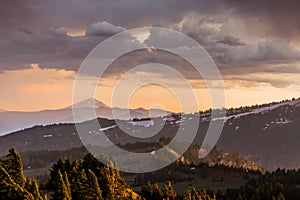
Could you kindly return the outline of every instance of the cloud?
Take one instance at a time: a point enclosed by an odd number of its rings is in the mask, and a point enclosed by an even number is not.
[[[236,87],[251,88],[262,86],[267,86],[265,85],[271,86],[275,88],[285,88],[292,85],[299,85],[299,83],[293,81],[299,79],[300,74],[287,74],[284,76],[280,75],[282,74],[261,73],[257,73],[255,74],[249,74],[240,76],[230,75],[226,76],[228,77],[224,77],[225,82],[227,87],[232,88]]]
[[[227,35],[229,36],[225,36],[222,40],[220,40],[216,42],[221,43],[232,46],[243,46],[246,44],[240,40],[241,39],[235,37],[231,35]]]
[[[282,63],[286,63],[300,61],[300,53],[290,42],[282,40],[274,39],[267,39],[264,41],[253,44],[241,46],[237,48],[227,48],[221,56],[216,57],[217,61],[222,64],[238,64],[242,66],[245,65],[255,65],[259,63],[261,64]]]
[[[46,33],[50,34],[54,36],[62,37],[66,37],[67,35],[67,29],[65,27],[53,28],[52,27],[47,29]]]
[[[22,32],[15,32],[6,43],[1,43],[0,54],[1,62],[0,67],[2,70],[21,69],[27,67],[31,63],[38,63],[41,68],[49,68],[64,69],[76,71],[87,54],[100,42],[107,38],[106,36],[89,36],[71,37],[66,34],[66,28],[61,27],[57,28],[50,28],[38,34],[29,34]],[[234,46],[211,42],[208,49],[216,62],[222,74],[225,78],[231,75],[244,75],[262,72],[273,73],[277,69],[283,73],[287,71],[291,71],[292,67],[282,69],[287,63],[300,62],[299,50],[298,52],[290,42],[283,40],[268,39],[253,44],[249,44]],[[193,68],[189,63],[177,56],[164,52],[156,50],[151,52],[145,50],[143,51],[136,51],[121,57],[108,68],[104,76],[106,77],[113,76],[119,76],[133,67],[141,64],[150,63],[159,63],[174,67],[174,69],[183,74],[187,79],[192,80],[202,79],[201,77]],[[272,79],[274,85],[279,82],[277,79]],[[164,73],[163,78],[173,78]],[[219,37],[216,33],[213,37]],[[277,68],[273,67],[276,63]],[[259,82],[262,80],[254,79]],[[299,72],[294,70],[292,71],[297,73]]]
[[[161,1],[157,0],[150,1],[144,0],[111,1],[107,0],[100,1],[94,0],[83,1],[79,0],[54,1],[42,0],[38,1],[32,0],[25,1],[17,0],[3,1],[0,8],[0,71],[29,68],[31,63],[39,63],[41,68],[56,68],[76,71],[84,58],[97,44],[110,36],[131,28],[156,25],[182,31],[196,40],[206,48],[219,67],[223,75],[233,74],[237,75],[258,72],[278,73],[293,72],[298,73],[293,67],[285,68],[276,68],[272,65],[291,66],[300,61],[299,52],[293,45],[299,40],[300,27],[299,22],[300,14],[298,10],[300,2],[295,0],[279,1],[258,0],[253,1],[213,0],[209,1],[201,0],[176,1],[170,0]],[[164,55],[155,58],[155,53],[146,57],[136,57],[130,56],[110,72],[114,75],[125,70],[127,66],[146,61],[159,61],[177,66],[182,66],[188,77],[194,78],[192,71],[183,63],[177,59],[173,60]],[[67,34],[68,30],[76,30],[85,31],[86,35],[78,37],[71,37]]]
[[[126,30],[126,28],[120,26],[116,26],[105,21],[101,21],[103,22],[96,22],[92,24],[88,27],[86,31],[86,35],[91,36],[111,36]]]
[[[71,37],[66,34],[66,29],[62,27],[60,28],[50,28],[42,32],[33,34],[28,34],[24,32],[17,31],[13,32],[10,36],[0,42],[0,71],[29,68],[27,66],[33,63],[38,63],[41,68],[49,68],[64,69],[76,71],[82,61],[93,48],[97,44],[107,38],[103,36],[92,37],[88,36],[78,37]]]
[[[233,20],[236,19],[246,24],[245,29],[253,35],[281,37],[286,38],[299,38],[300,25],[298,23],[300,16],[299,8],[300,2],[296,0],[277,1],[261,0],[247,0],[243,1],[227,0],[189,0],[185,1],[163,0],[165,1],[155,0],[151,1],[145,0],[135,0],[119,1],[103,0],[99,1],[95,0],[89,0],[85,1],[79,0],[67,0],[63,1],[53,0],[54,1],[42,0],[38,1],[32,0],[23,1],[19,0],[6,0],[1,2],[0,13],[0,24],[4,30],[27,30],[35,32],[40,31],[50,26],[58,27],[63,26],[74,29],[85,29],[87,24],[90,24],[100,19],[115,24],[119,24],[124,27],[129,28],[144,26],[158,25],[168,27],[173,24],[179,23],[183,18],[191,13],[195,13],[217,17],[221,19]]]
[[[272,67],[267,68],[263,71],[265,72],[274,74],[278,73],[276,74],[300,74],[300,67],[299,63],[297,64],[292,64],[282,65],[278,64],[272,65]]]
[[[224,0],[229,8],[230,6],[232,17],[239,18],[244,21],[245,24],[248,24],[245,27],[251,34],[263,37],[267,37],[269,36],[287,38],[291,39],[295,38],[299,39],[299,35],[300,27],[299,22],[300,14],[299,10],[300,2],[296,0],[277,1],[261,0],[262,1],[254,0],[237,1],[233,0]]]

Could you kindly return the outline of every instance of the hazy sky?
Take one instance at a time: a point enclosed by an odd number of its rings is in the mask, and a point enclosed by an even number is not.
[[[53,109],[64,107],[72,103],[73,82],[77,71],[82,61],[97,44],[111,36],[128,29],[149,26],[168,28],[183,32],[203,45],[218,66],[224,81],[227,107],[256,104],[300,96],[300,20],[300,2],[296,0],[279,1],[255,0],[236,1],[232,0],[188,0],[184,1],[174,0],[113,0],[64,0],[5,0],[1,2],[0,13],[0,108],[7,110],[30,110]],[[101,81],[96,93],[97,98],[110,106],[112,87],[128,68],[146,61],[167,61],[170,66],[176,65],[184,71],[189,67],[182,60],[157,53],[147,51],[129,55],[113,65]],[[129,107],[151,107],[156,104],[160,104],[167,109],[178,111],[178,103],[173,93],[156,85],[152,85],[138,89],[129,102]],[[203,80],[199,79],[192,73],[187,73],[186,77],[193,86],[201,109],[210,108],[210,99]],[[180,84],[174,77],[146,70],[131,75],[132,80],[148,77],[153,77],[171,83],[180,88]],[[126,82],[123,86],[126,91]]]

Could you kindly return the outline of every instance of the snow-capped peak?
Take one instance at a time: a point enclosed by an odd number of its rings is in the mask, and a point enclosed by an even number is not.
[[[103,107],[108,108],[108,106],[102,102],[98,100],[93,98],[89,98],[89,99],[84,100],[74,104],[73,107],[74,108],[80,109],[83,108],[93,108],[97,109]],[[72,106],[71,106],[67,108],[72,108]]]

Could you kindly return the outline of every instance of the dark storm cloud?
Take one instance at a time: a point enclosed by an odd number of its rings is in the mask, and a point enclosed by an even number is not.
[[[245,21],[246,27],[251,33],[259,35],[270,36],[275,36],[287,38],[299,38],[300,26],[300,14],[299,10],[300,6],[300,1],[296,0],[284,0],[286,1],[278,0],[271,1],[269,0],[245,0],[241,1],[233,0],[225,0],[228,6],[231,7],[232,13],[240,17]]]
[[[104,75],[104,76],[108,76],[112,74],[120,74],[124,73],[134,67],[145,64],[152,63],[158,63],[164,65],[169,66],[179,72],[188,79],[201,79],[201,77],[191,64],[181,57],[175,54],[168,52],[160,50],[153,50],[151,51],[144,49],[140,50],[137,50],[126,54],[122,56],[113,62],[109,67]],[[161,74],[162,77],[166,78],[170,78],[168,74]],[[151,73],[158,73],[160,69],[157,68],[157,70]]]
[[[259,42],[256,44],[244,45],[244,46],[228,48],[224,51],[222,55],[216,57],[217,61],[224,64],[232,64],[249,65],[257,63],[263,64],[274,63],[278,63],[293,62],[300,61],[300,52],[293,47],[291,43],[283,40],[278,40],[272,39],[261,42]]]
[[[180,22],[187,13],[193,12],[202,14],[208,14],[214,16],[223,16],[226,18],[235,17],[239,18],[247,23],[246,28],[254,34],[266,34],[284,37],[298,37],[300,29],[300,11],[299,13],[300,3],[298,0],[275,1],[265,0],[247,0],[243,1],[229,0],[190,0],[186,1],[168,0],[154,0],[150,1],[146,0],[129,0],[125,1],[97,0],[88,0],[84,1],[80,0],[50,0],[23,0],[8,0],[1,3],[1,23],[14,28],[21,28],[25,29],[29,26],[33,29],[40,28],[44,28],[50,25],[55,26],[77,27],[86,28],[86,25],[98,21],[107,21],[116,25],[128,28],[158,24],[164,26],[168,23],[173,23]]]
[[[241,39],[235,37],[231,35],[227,35],[229,36],[225,36],[222,40],[216,41],[219,43],[228,44],[226,45],[235,46],[243,46],[246,44],[240,40]]]
[[[247,0],[243,1],[229,0],[190,0],[186,1],[166,0],[154,0],[150,1],[146,0],[129,0],[125,1],[97,0],[88,0],[84,1],[80,0],[50,0],[6,0],[1,1],[0,14],[0,20],[1,28],[6,29],[17,30],[22,29],[30,31],[42,30],[50,26],[58,27],[59,26],[79,28],[86,28],[86,26],[97,21],[107,21],[113,24],[129,28],[157,24],[166,25],[166,23],[173,23],[180,22],[187,13],[194,12],[203,15],[207,14],[213,16],[223,16],[227,18],[235,17],[248,22],[246,28],[255,33],[263,33],[282,36],[298,36],[300,29],[300,11],[299,13],[300,2],[296,0],[291,0],[281,1],[277,0],[273,1],[267,0]],[[259,29],[254,27],[261,24]]]
[[[269,78],[271,77],[280,75],[284,78],[287,74],[296,76],[300,74],[299,66],[300,56],[300,52],[296,49],[288,42],[280,40],[268,40],[255,44],[247,44],[243,46],[233,47],[223,49],[224,51],[218,55],[214,56],[213,58],[220,70],[222,74],[224,79],[233,80],[239,79],[242,81],[250,81],[254,82],[258,84],[263,83],[268,83],[274,87],[285,87],[294,84],[298,84],[297,79],[293,79],[289,80],[280,78]],[[256,76],[254,79],[251,75],[253,74],[260,74],[263,76]],[[236,75],[238,78],[233,79],[231,75]],[[243,82],[238,82],[241,84]]]
[[[80,37],[71,37],[66,34],[66,30],[63,26],[59,28],[50,28],[41,33],[35,34],[30,34],[20,31],[12,32],[8,38],[0,43],[0,71],[22,69],[28,66],[32,63],[38,63],[43,68],[60,68],[76,71],[83,59],[92,49],[95,45],[107,38],[99,36],[95,37],[84,36]]]
[[[170,0],[160,1],[162,0],[151,0],[153,1],[143,0],[111,1],[112,0],[88,0],[84,1],[80,0],[50,0],[5,0],[1,2],[0,13],[1,17],[0,22],[2,27],[18,30],[17,29],[41,30],[49,26],[59,26],[83,28],[85,29],[87,25],[91,24],[97,21],[107,21],[114,24],[128,28],[153,25],[154,24],[160,24],[160,21],[164,23],[170,22],[180,22],[187,12],[193,12],[209,13],[213,14],[223,10],[223,5],[222,1],[212,0],[211,1],[203,0],[178,1]]]
[[[107,37],[124,30],[123,26],[128,27],[146,26],[156,23],[161,19],[165,23],[178,22],[183,19],[184,13],[190,8],[181,3],[183,11],[172,1],[168,0],[163,2],[156,0],[156,2],[131,0],[127,1],[110,1],[106,0],[102,1],[95,0],[83,1],[79,0],[53,1],[39,0],[5,0],[1,2],[0,13],[0,59],[1,57],[0,71],[16,69],[21,69],[27,66],[31,63],[38,63],[43,67],[50,67],[70,69],[76,70],[80,63],[92,48]],[[67,29],[75,29],[73,28],[86,30],[86,37],[69,37],[66,33]]]
[[[259,0],[254,1],[247,0],[243,1],[227,0],[190,0],[186,1],[168,0],[129,0],[125,1],[97,0],[50,0],[3,0],[0,7],[0,71],[26,68],[32,63],[39,63],[41,68],[62,68],[76,71],[82,61],[92,48],[108,37],[126,29],[152,25],[180,29],[172,26],[185,20],[182,25],[181,31],[187,34],[204,45],[219,67],[223,75],[236,74],[244,74],[256,72],[271,72],[276,69],[269,67],[273,64],[292,64],[300,61],[300,52],[293,47],[292,42],[299,37],[300,23],[299,1],[294,0],[280,1]],[[235,28],[233,23],[229,27],[225,24],[235,20],[244,24],[247,34],[260,37],[263,41],[256,43],[249,43],[237,34],[230,31]],[[125,59],[123,63],[110,72],[116,74],[125,70],[127,66],[137,64],[137,60]],[[86,32],[86,36],[72,37],[66,34],[68,30],[82,30]],[[167,61],[177,66],[182,63],[167,58],[162,54],[160,61]],[[193,78],[193,74],[188,69],[186,74]],[[158,60],[152,56],[148,57],[149,61]],[[292,71],[291,68],[280,69],[284,71]],[[191,15],[199,18],[192,20]],[[286,40],[275,39],[277,36]]]

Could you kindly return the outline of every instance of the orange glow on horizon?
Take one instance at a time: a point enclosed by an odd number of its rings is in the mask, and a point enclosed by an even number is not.
[[[59,109],[72,105],[72,95],[75,72],[71,71],[51,69],[42,69],[36,64],[32,64],[32,68],[20,70],[6,71],[0,74],[0,90],[1,94],[0,103],[0,109],[20,111],[35,111],[49,109]],[[241,86],[236,82],[229,80],[225,80],[226,108],[258,104],[300,97],[300,88],[296,85],[292,85],[280,88],[265,84],[256,85],[247,88],[244,86],[252,83],[245,83]],[[179,104],[175,96],[165,88],[153,85],[146,87],[142,87],[133,94],[129,100],[128,108],[137,108],[142,107],[148,109],[156,105],[162,105],[166,110],[176,112],[181,111]],[[116,81],[112,78],[107,79],[103,79],[103,84],[97,89],[95,98],[111,107],[111,95],[113,87],[110,86]],[[209,92],[204,88],[199,88],[195,87],[194,92],[198,98],[199,110],[205,110],[211,108]],[[126,89],[126,83],[123,87]]]

